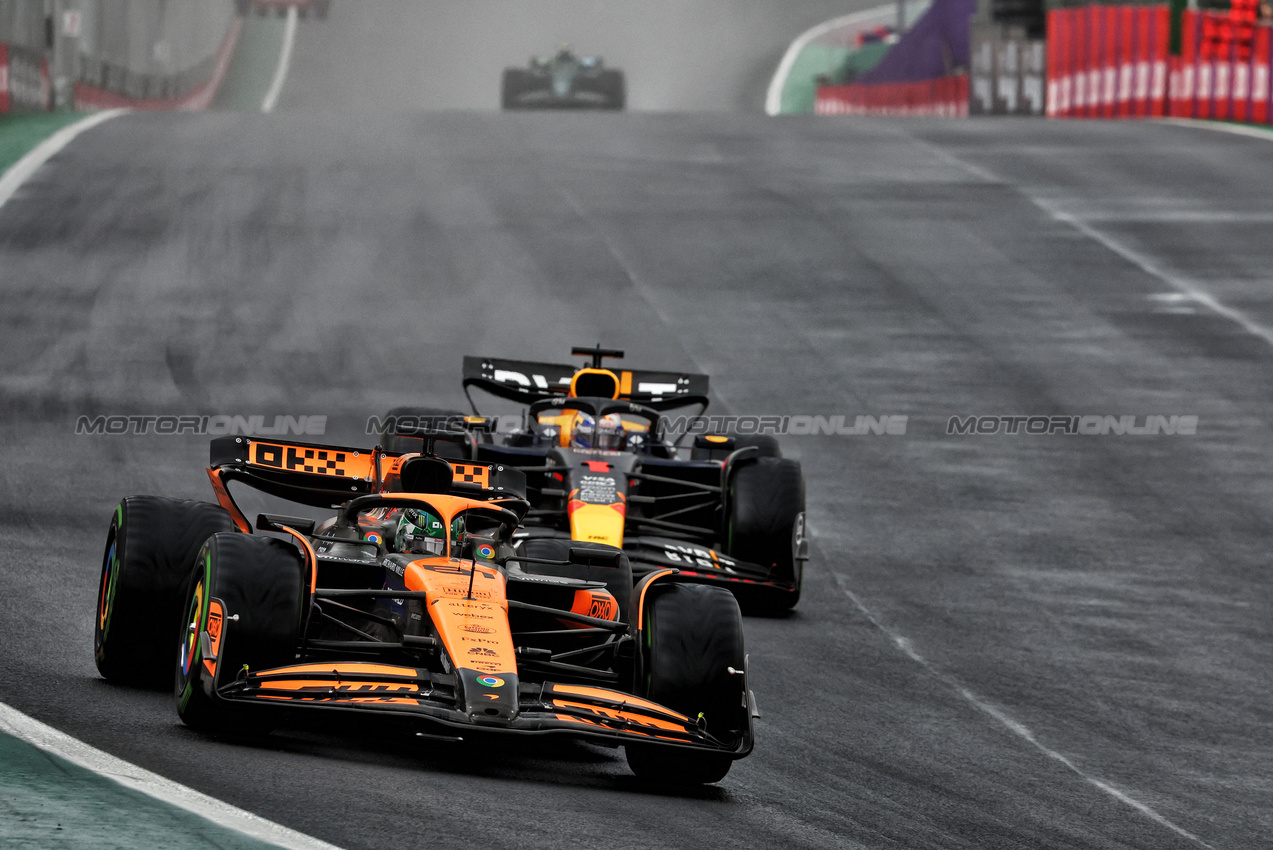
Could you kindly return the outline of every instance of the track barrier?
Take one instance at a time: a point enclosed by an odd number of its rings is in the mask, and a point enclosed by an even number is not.
[[[969,92],[967,75],[961,74],[912,82],[874,83],[849,83],[818,88],[815,112],[821,115],[891,115],[963,117],[968,114]]]
[[[1184,10],[1179,56],[1170,53],[1170,12],[1167,6],[1098,6],[1050,11],[1048,23],[1048,113],[1049,117],[1124,118],[1165,116],[1270,123],[1271,28],[1254,23],[1254,6],[1243,0],[1236,0],[1232,13]]]
[[[74,84],[74,102],[77,109],[103,109],[124,107],[142,110],[203,110],[210,106],[226,74],[243,26],[243,20],[236,16],[232,21],[215,56],[185,74],[172,77],[127,74],[126,69],[104,66],[85,71],[85,76]]]
[[[0,115],[14,112],[47,110],[50,106],[51,86],[48,59],[39,51],[8,44],[0,43]]]

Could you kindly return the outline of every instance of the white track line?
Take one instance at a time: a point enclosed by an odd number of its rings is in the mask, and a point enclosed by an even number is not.
[[[801,51],[814,40],[838,28],[891,15],[896,18],[896,4],[887,4],[854,13],[827,21],[812,28],[803,33],[793,41],[782,58],[767,91],[765,110],[768,115],[778,115],[781,109],[781,96],[792,68]]]
[[[1056,221],[1067,224],[1138,267],[1147,274],[1157,278],[1199,304],[1237,324],[1248,332],[1273,346],[1273,330],[1256,322],[1241,312],[1222,303],[1191,280],[1168,272],[1148,257],[1093,227],[1081,218],[1054,208],[1047,202],[1027,195],[1034,204],[1047,213]]]
[[[1256,138],[1266,141],[1273,141],[1273,128],[1267,129],[1260,129],[1254,126],[1230,124],[1223,122],[1200,119],[1174,118],[1157,119],[1161,123],[1205,129]]]
[[[1238,310],[1223,304],[1196,282],[1166,270],[1149,257],[1088,224],[1084,217],[1060,210],[1047,200],[1036,197],[1020,185],[1008,184],[988,170],[964,161],[935,145],[914,137],[909,137],[911,141],[930,151],[936,156],[982,180],[1003,185],[1010,185],[1025,198],[1056,221],[1068,225],[1187,297],[1217,314],[1228,319],[1268,344],[1273,346],[1273,329],[1260,324]],[[1243,129],[1213,122],[1177,120],[1171,122],[1189,126],[1233,132]],[[1256,131],[1258,137],[1273,142],[1273,134]],[[1253,135],[1250,130],[1239,135]]]
[[[283,45],[273,79],[261,107],[262,113],[271,113],[274,109],[281,94],[289,70],[298,22],[298,12],[296,6],[288,6]]]
[[[993,719],[1013,734],[1028,743],[1047,757],[1058,762],[1089,784],[1163,827],[1208,850],[1213,850],[1211,845],[1164,817],[1152,808],[1106,782],[1086,773],[1065,755],[1042,744],[1030,729],[1014,719],[1001,709],[994,706],[970,690],[953,677],[939,670],[915,650],[910,640],[892,631],[879,620],[844,583],[843,577],[832,571],[831,576],[837,587],[865,617],[903,653],[919,665],[930,675],[952,689],[977,710]]]
[[[127,112],[127,109],[113,109],[96,113],[61,129],[42,142],[0,176],[0,207],[4,206],[30,176],[52,157],[62,150],[79,135],[100,124]]]
[[[103,752],[30,717],[5,704],[0,702],[0,730],[126,787],[258,840],[291,850],[340,850],[336,846],[308,836],[206,795]]]

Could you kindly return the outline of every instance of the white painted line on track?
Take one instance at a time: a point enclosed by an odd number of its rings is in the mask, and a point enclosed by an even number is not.
[[[274,109],[280,96],[288,74],[298,23],[298,12],[296,6],[288,6],[283,43],[275,73],[261,107],[263,113],[271,113]]]
[[[970,690],[952,676],[939,670],[916,650],[910,640],[888,628],[845,584],[841,574],[832,571],[831,576],[836,586],[862,614],[902,652],[930,675],[952,689],[977,710],[991,718],[1049,758],[1058,762],[1089,784],[1163,827],[1207,850],[1215,850],[1211,845],[1169,820],[1149,806],[1137,800],[1127,793],[1094,776],[1087,774],[1066,756],[1040,742],[1030,729]]]
[[[336,846],[288,828],[172,781],[104,752],[28,716],[5,704],[0,702],[0,730],[126,787],[209,820],[221,826],[288,850],[340,850]]]
[[[75,123],[60,129],[29,152],[0,176],[0,207],[4,206],[28,178],[52,157],[62,150],[79,135],[98,125],[129,111],[125,109],[113,109],[95,113]]]
[[[1273,330],[1256,322],[1241,312],[1222,303],[1191,280],[1168,272],[1143,253],[1123,244],[1113,237],[1101,232],[1079,217],[1053,208],[1047,202],[1028,195],[1031,201],[1055,220],[1069,225],[1152,276],[1156,277],[1197,303],[1237,324],[1245,330],[1273,346]]]
[[[1265,141],[1273,141],[1273,129],[1260,129],[1253,126],[1233,124],[1224,122],[1201,119],[1175,118],[1156,119],[1161,123],[1204,129],[1261,139]]]
[[[778,115],[781,109],[781,95],[793,66],[800,53],[814,40],[842,27],[882,18],[887,19],[896,19],[896,4],[888,4],[860,11],[824,22],[804,32],[793,41],[783,56],[767,90],[765,110],[768,115]]]
[[[911,141],[930,151],[936,156],[987,182],[1011,186],[1024,197],[1055,220],[1071,227],[1207,309],[1230,320],[1273,347],[1273,329],[1260,324],[1241,312],[1220,302],[1197,282],[1167,271],[1147,255],[1132,248],[1089,224],[1085,217],[1061,210],[1047,200],[1035,196],[1021,186],[1004,181],[986,169],[964,161],[937,146],[918,138],[909,137]],[[1209,125],[1214,122],[1187,122],[1192,125]],[[1273,134],[1261,133],[1261,137]]]

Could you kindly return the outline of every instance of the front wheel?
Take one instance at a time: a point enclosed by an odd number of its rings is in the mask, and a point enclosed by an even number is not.
[[[708,734],[725,744],[738,743],[747,731],[748,713],[744,670],[746,662],[741,614],[736,600],[723,588],[692,584],[672,584],[651,589],[652,598],[647,602],[642,630],[644,681],[638,684],[638,692],[658,703],[703,723]],[[718,782],[728,773],[734,759],[724,754],[645,744],[626,744],[628,765],[639,778],[667,785],[697,785]]]
[[[292,663],[298,646],[307,591],[301,557],[295,546],[278,539],[237,534],[215,534],[201,550],[189,578],[176,672],[175,693],[179,716],[189,727],[212,732],[264,732],[262,712],[250,713],[216,696],[215,687],[233,682],[241,671],[270,669]]]

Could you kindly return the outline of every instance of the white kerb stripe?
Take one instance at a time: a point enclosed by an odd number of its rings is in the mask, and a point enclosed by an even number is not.
[[[5,704],[0,702],[0,730],[126,787],[209,820],[221,826],[288,850],[340,850],[336,846],[308,836],[167,779],[95,748],[28,716]]]
[[[1273,130],[1267,128],[1266,124],[1264,130],[1257,126],[1239,125],[1201,119],[1171,118],[1161,118],[1159,122],[1229,133],[1273,142]]]
[[[29,152],[0,177],[0,208],[10,199],[27,179],[49,159],[58,153],[79,135],[100,124],[127,112],[125,109],[114,109],[93,114],[58,131]]]
[[[801,51],[814,40],[841,27],[883,18],[896,17],[896,4],[888,4],[857,12],[822,23],[801,34],[788,48],[781,60],[767,91],[765,110],[768,115],[779,115],[781,108],[781,96],[792,68]]]
[[[274,109],[280,96],[288,74],[293,47],[297,30],[298,14],[296,6],[288,6],[283,43],[273,79],[261,107],[262,112],[271,113]]]

